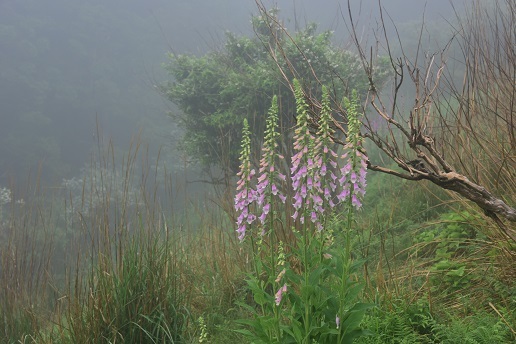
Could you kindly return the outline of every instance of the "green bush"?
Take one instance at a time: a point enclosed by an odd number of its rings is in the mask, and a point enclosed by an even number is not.
[[[449,212],[441,215],[438,221],[423,230],[415,239],[420,248],[418,254],[419,258],[428,261],[430,265],[430,277],[429,281],[433,292],[448,296],[456,292],[470,288],[481,276],[476,272],[475,265],[479,263],[474,259],[486,238],[478,229],[482,224],[482,220],[467,212]]]

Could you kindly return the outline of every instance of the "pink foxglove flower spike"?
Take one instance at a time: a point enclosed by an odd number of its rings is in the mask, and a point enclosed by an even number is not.
[[[235,209],[238,215],[237,220],[237,231],[239,240],[243,241],[246,234],[247,226],[252,224],[255,221],[256,217],[250,210],[251,204],[256,201],[256,191],[251,188],[251,181],[255,174],[254,169],[251,169],[250,154],[250,134],[248,122],[244,118],[243,135],[241,149],[240,160],[241,164],[239,173],[237,174],[240,178],[237,184],[237,193],[235,197]]]

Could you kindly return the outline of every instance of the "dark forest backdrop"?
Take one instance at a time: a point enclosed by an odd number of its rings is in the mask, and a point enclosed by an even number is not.
[[[0,184],[13,183],[12,176],[26,176],[31,170],[34,175],[41,163],[43,179],[51,183],[59,183],[61,179],[73,177],[89,161],[91,152],[97,141],[97,120],[105,139],[112,139],[119,150],[127,149],[130,138],[142,128],[144,137],[155,149],[163,144],[169,148],[166,152],[171,162],[176,155],[174,147],[177,127],[166,115],[174,107],[163,99],[154,87],[168,78],[161,64],[167,61],[166,52],[194,54],[198,55],[220,48],[224,43],[226,30],[238,35],[252,35],[251,15],[256,12],[254,1],[224,0],[77,1],[55,0],[49,1],[3,0],[0,6]],[[333,30],[336,46],[349,46],[348,34],[341,15],[338,1],[284,1],[269,2],[278,6],[287,26],[300,28],[311,22],[317,23],[320,31]],[[390,13],[405,35],[414,35],[415,23],[421,20],[425,5],[423,1],[407,2],[398,0],[389,2]],[[426,16],[437,21],[451,8],[447,1],[440,0],[426,5]],[[363,1],[360,12],[372,17],[376,12],[374,1]]]

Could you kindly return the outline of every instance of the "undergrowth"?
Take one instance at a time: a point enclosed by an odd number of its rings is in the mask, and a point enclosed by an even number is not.
[[[0,207],[0,343],[248,343],[247,339],[235,331],[237,319],[253,319],[253,313],[238,304],[252,305],[254,301],[245,281],[246,274],[252,271],[252,254],[240,244],[233,227],[234,213],[224,213],[209,196],[204,202],[187,202],[189,221],[180,221],[165,198],[178,199],[172,176],[165,176],[159,179],[164,191],[158,191],[157,172],[144,167],[152,164],[138,163],[139,148],[137,144],[125,157],[122,164],[116,163],[108,148],[107,157],[98,159],[98,171],[82,178],[83,187],[57,194],[30,182],[24,190],[10,190]],[[361,326],[373,332],[356,343],[510,343],[515,341],[516,298],[511,269],[514,247],[499,238],[482,216],[439,195],[434,198],[414,192],[409,186],[394,189],[385,179],[371,176],[369,192],[372,205],[364,201],[364,211],[357,214],[357,229],[352,250],[355,259],[366,263],[363,268],[364,290],[360,297],[375,304],[375,308],[367,312]],[[397,212],[411,204],[419,204],[417,213]]]
[[[371,336],[360,339],[356,343],[365,344],[407,344],[444,343],[448,344],[463,343],[511,343],[516,339],[510,328],[496,313],[489,313],[484,311],[464,317],[459,317],[450,313],[443,316],[435,317],[430,310],[428,304],[420,300],[414,304],[410,305],[400,299],[396,304],[382,305],[366,316],[364,323],[375,333]]]

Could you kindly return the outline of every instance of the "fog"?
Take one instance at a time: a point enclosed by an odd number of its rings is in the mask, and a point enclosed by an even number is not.
[[[45,183],[58,185],[63,178],[72,178],[88,163],[100,140],[107,143],[110,139],[121,154],[128,150],[131,141],[137,136],[150,147],[149,155],[155,155],[160,146],[165,159],[176,162],[179,156],[175,144],[181,132],[166,113],[174,110],[174,106],[159,95],[155,87],[169,78],[162,67],[168,52],[199,55],[222,46],[224,39],[224,32],[228,31],[241,35],[253,35],[250,18],[258,12],[254,0],[137,0],[115,1],[98,0],[80,1],[58,0],[1,0],[0,8],[0,185],[8,185],[40,170],[42,179]],[[334,30],[336,43],[345,46],[349,43],[347,27],[342,17],[347,17],[347,2],[333,0],[282,0],[263,2],[268,7],[278,6],[282,17],[288,27],[301,27],[310,22],[318,23],[320,30]],[[443,18],[454,17],[449,0],[416,1],[410,0],[381,1],[392,21],[402,29],[420,21],[425,13],[426,20],[443,22]],[[351,1],[354,13],[360,15],[359,26],[364,27],[377,24],[377,0]],[[414,34],[413,30],[404,30],[409,34]]]

